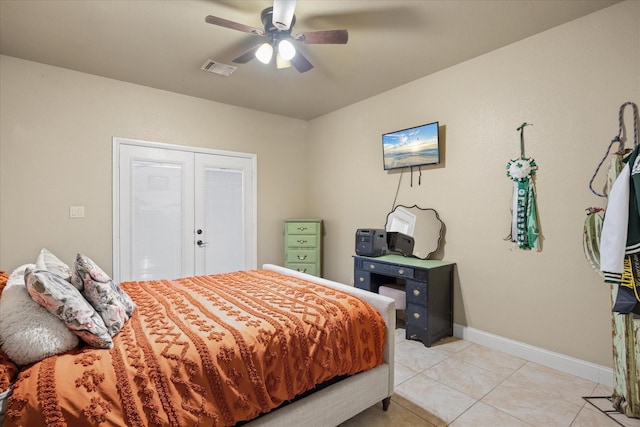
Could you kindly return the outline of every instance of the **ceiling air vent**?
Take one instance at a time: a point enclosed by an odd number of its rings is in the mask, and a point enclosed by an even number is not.
[[[209,59],[202,65],[201,69],[205,71],[211,72],[216,74],[224,76],[228,76],[235,71],[237,67],[232,66],[211,60]]]

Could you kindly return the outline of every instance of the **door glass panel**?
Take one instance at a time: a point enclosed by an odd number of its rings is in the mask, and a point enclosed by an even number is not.
[[[182,276],[182,220],[183,204],[182,206],[183,165],[135,160],[131,164],[131,210],[131,271],[133,280],[147,280],[176,278]]]
[[[205,274],[211,274],[243,270],[245,257],[244,197],[243,184],[244,175],[242,170],[233,170],[210,168],[206,168],[204,172],[204,226],[203,241],[207,242],[205,248]]]

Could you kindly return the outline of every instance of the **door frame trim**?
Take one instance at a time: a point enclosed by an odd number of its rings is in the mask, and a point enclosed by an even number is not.
[[[188,146],[120,137],[113,137],[112,140],[112,278],[116,283],[120,283],[120,264],[119,259],[120,237],[119,233],[120,229],[119,211],[120,191],[119,157],[121,145],[137,146],[204,154],[219,155],[231,157],[237,157],[251,160],[252,169],[253,173],[251,185],[253,194],[252,230],[249,230],[253,237],[252,242],[253,250],[251,256],[253,261],[249,268],[257,268],[257,154],[222,150]]]

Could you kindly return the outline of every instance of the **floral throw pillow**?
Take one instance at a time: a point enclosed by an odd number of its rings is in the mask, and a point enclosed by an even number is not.
[[[65,280],[70,281],[72,270],[71,272],[71,268],[52,253],[45,248],[42,248],[38,256],[35,264],[37,269],[42,270],[46,270],[53,273],[57,275]]]
[[[135,304],[131,299],[96,263],[89,258],[81,254],[78,254],[73,266],[72,284],[78,289],[80,289],[83,296],[91,304],[101,317],[108,329],[111,336],[117,334],[136,308]]]
[[[62,320],[68,328],[82,340],[93,347],[108,349],[113,347],[112,339],[102,319],[80,293],[77,289],[68,282],[55,274],[45,270],[39,270],[27,268],[25,275],[26,288],[32,299]]]

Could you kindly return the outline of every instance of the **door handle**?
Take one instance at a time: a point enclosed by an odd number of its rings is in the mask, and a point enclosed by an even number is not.
[[[197,240],[196,244],[200,247],[203,247],[207,246],[208,242],[205,242],[201,240]]]

